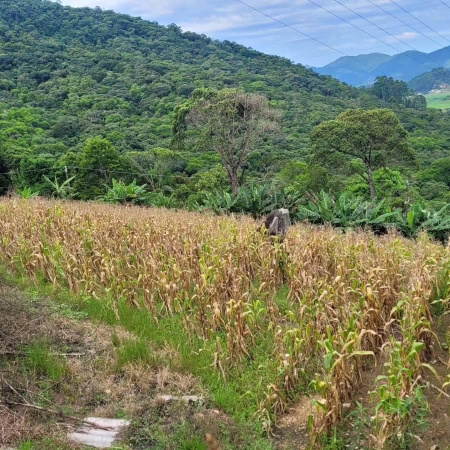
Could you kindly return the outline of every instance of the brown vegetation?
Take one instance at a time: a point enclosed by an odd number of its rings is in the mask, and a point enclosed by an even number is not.
[[[364,231],[344,234],[331,229],[303,225],[293,226],[283,243],[273,242],[258,230],[258,224],[249,218],[226,218],[203,214],[76,203],[59,203],[41,200],[28,201],[6,200],[0,202],[0,259],[11,269],[70,289],[73,293],[108,300],[118,315],[121,300],[138,308],[148,307],[156,321],[182,312],[187,335],[216,343],[214,364],[219,374],[227,380],[233,370],[256,357],[259,341],[269,342],[267,359],[277,367],[259,403],[260,418],[268,430],[272,429],[277,419],[298,396],[300,386],[313,387],[313,414],[309,420],[310,441],[318,446],[325,432],[329,432],[344,417],[344,405],[352,401],[352,394],[367,369],[373,368],[382,357],[386,362],[383,372],[390,377],[377,380],[372,388],[378,407],[370,428],[371,444],[379,448],[392,448],[393,442],[401,434],[406,439],[414,419],[414,407],[403,414],[391,407],[394,403],[403,407],[406,401],[417,397],[424,371],[432,369],[427,363],[433,353],[431,323],[432,311],[431,302],[436,301],[441,311],[449,305],[449,250],[423,236],[415,242],[393,234],[378,238]]]

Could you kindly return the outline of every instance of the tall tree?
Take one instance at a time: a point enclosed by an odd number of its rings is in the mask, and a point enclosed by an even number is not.
[[[130,170],[129,162],[120,153],[109,141],[100,137],[96,137],[87,140],[82,152],[79,155],[67,154],[63,162],[68,166],[74,166],[78,167],[72,174],[76,176],[74,186],[78,196],[82,199],[94,198],[104,194],[107,186],[111,185],[113,177],[118,175],[122,178],[126,178],[126,172]]]
[[[323,157],[330,159],[332,153],[336,152],[362,160],[366,169],[366,180],[369,186],[371,198],[376,197],[373,175],[373,170],[390,165],[398,165],[409,164],[414,161],[414,154],[407,141],[407,132],[403,127],[397,117],[391,110],[380,109],[365,111],[359,110],[349,110],[341,114],[334,120],[325,122],[315,127],[311,134],[311,140],[318,153]]]
[[[174,143],[180,146],[184,144],[187,139],[193,139],[197,149],[217,150],[228,176],[232,190],[235,195],[239,192],[239,176],[242,169],[252,152],[277,129],[280,116],[279,112],[271,107],[266,97],[247,93],[232,89],[225,89],[220,91],[200,89],[195,91],[189,101],[176,108],[174,124]]]
[[[2,195],[6,193],[10,184],[10,180],[8,172],[9,172],[9,168],[5,157],[2,150],[0,148],[0,195]]]

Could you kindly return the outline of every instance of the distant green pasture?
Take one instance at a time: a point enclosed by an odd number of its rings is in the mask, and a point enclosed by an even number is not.
[[[427,103],[428,103],[428,107],[432,108],[443,109],[450,109],[450,90],[449,90],[438,93],[435,93],[426,95]]]

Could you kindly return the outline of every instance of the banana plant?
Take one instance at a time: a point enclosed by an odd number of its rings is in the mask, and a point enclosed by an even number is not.
[[[56,176],[55,177],[54,181],[50,180],[47,176],[44,175],[44,178],[50,186],[52,190],[52,196],[57,198],[66,199],[74,197],[74,188],[70,185],[75,178],[75,176],[68,178],[62,183],[60,184]]]
[[[33,189],[29,187],[25,187],[25,188],[17,190],[17,194],[23,199],[31,199],[36,197],[39,196],[39,192],[35,191],[33,191]]]
[[[145,204],[148,198],[148,194],[146,190],[146,185],[138,186],[135,180],[133,183],[126,185],[123,181],[112,179],[112,185],[107,192],[101,199],[106,202],[111,203],[119,203],[123,204],[127,203],[138,204]]]
[[[429,233],[439,240],[444,241],[448,236],[450,232],[450,217],[449,210],[450,204],[446,205],[438,211],[434,212],[428,209],[422,200],[411,205],[408,211],[404,213],[400,210],[396,210],[395,220],[394,222],[396,227],[400,229],[402,233],[409,237],[416,237],[418,233],[425,231]]]

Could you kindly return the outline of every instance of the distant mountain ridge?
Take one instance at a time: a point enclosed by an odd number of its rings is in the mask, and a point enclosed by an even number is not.
[[[330,75],[342,81],[354,86],[372,85],[377,76],[388,76],[399,80],[408,81],[422,74],[439,67],[450,68],[450,46],[449,46],[430,53],[425,53],[417,51],[408,51],[392,56],[381,53],[361,54],[363,55],[341,57],[326,66],[313,69],[318,73],[324,75]]]

